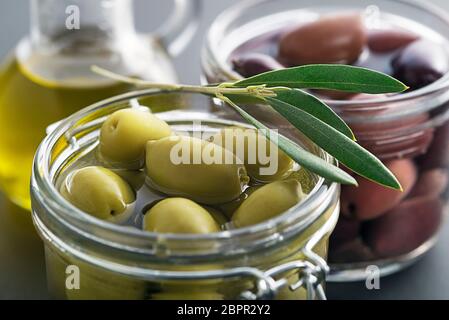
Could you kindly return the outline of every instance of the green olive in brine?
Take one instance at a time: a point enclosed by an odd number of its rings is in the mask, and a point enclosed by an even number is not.
[[[100,219],[114,221],[118,222],[126,218],[128,214],[132,211],[130,207],[136,201],[135,193],[128,183],[115,173],[108,169],[96,166],[90,166],[71,172],[65,179],[60,187],[60,192],[62,196],[76,207],[93,216]]]
[[[286,179],[293,179],[297,180],[301,183],[302,189],[305,194],[309,194],[313,190],[316,185],[317,181],[317,177],[312,174],[311,172],[306,169],[302,167],[298,170],[291,173]]]
[[[216,204],[228,202],[240,196],[249,180],[244,166],[240,164],[232,153],[217,145],[200,139],[184,136],[172,136],[155,141],[148,142],[146,152],[146,171],[149,185],[155,189],[168,195],[185,197],[204,204]]]
[[[230,127],[222,130],[211,138],[211,141],[233,152],[244,164],[249,176],[257,181],[264,182],[269,182],[285,178],[292,170],[295,162],[289,157],[273,143],[266,138],[262,133],[254,129],[246,128]]]
[[[300,202],[305,196],[302,190],[300,182],[293,179],[285,180],[276,181],[259,188],[246,199],[237,210],[232,217],[232,221],[235,227],[239,228],[257,224],[273,218],[283,213]]]
[[[171,127],[164,121],[147,111],[136,109],[124,109],[115,112],[106,119],[101,128],[99,142],[99,155],[109,164],[123,168],[134,169],[141,168],[143,165],[145,148],[147,141],[160,139],[172,135]]]
[[[144,219],[144,229],[147,231],[162,233],[200,234],[212,233],[220,231],[220,226],[209,212],[201,206],[188,199],[180,198],[168,198],[159,202],[146,213]]]

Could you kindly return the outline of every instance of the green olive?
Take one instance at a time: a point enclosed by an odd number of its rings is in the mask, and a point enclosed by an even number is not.
[[[204,204],[215,204],[228,202],[239,197],[249,180],[244,166],[237,163],[237,160],[233,154],[217,145],[203,140],[186,136],[173,136],[154,141],[147,142],[146,161],[146,170],[149,185],[155,189],[168,195],[185,197]]]
[[[305,194],[309,194],[313,189],[316,185],[317,181],[316,177],[309,171],[304,168],[301,168],[297,171],[295,171],[290,174],[286,179],[295,179],[299,181],[301,183],[302,189]]]
[[[60,188],[60,192],[64,198],[80,209],[100,219],[114,221],[120,221],[131,212],[130,207],[135,201],[135,193],[126,181],[123,180],[120,176],[108,169],[96,166],[92,166],[76,170],[70,173],[63,182]]]
[[[238,158],[242,160],[247,170],[249,176],[257,181],[264,182],[270,182],[284,178],[292,171],[295,162],[257,130],[248,128],[229,127],[224,129],[219,133],[212,137],[211,141],[233,152]]]
[[[124,109],[115,112],[106,119],[101,128],[99,143],[99,152],[101,157],[113,165],[133,169],[142,167],[144,158],[145,146],[147,141],[160,139],[171,135],[171,129],[168,124],[149,112],[136,109]]]
[[[233,215],[232,220],[234,226],[239,228],[257,224],[275,217],[285,212],[285,211],[299,203],[305,196],[303,192],[299,181],[292,179],[286,180],[276,181],[259,188],[246,199]]]
[[[216,232],[220,232],[220,227],[207,210],[189,199],[179,198],[168,198],[159,202],[146,213],[144,219],[144,229],[147,231],[163,233],[203,234]]]

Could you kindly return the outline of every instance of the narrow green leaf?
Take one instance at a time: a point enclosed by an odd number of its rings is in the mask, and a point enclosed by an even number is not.
[[[266,98],[270,105],[293,125],[319,146],[337,159],[351,170],[368,179],[391,188],[400,190],[401,186],[397,179],[385,165],[373,155],[362,147],[332,127],[311,115],[306,112],[276,98]]]
[[[355,140],[354,134],[347,124],[326,104],[317,98],[310,94],[298,89],[288,89],[276,92],[276,99],[283,101],[303,110],[335,128],[353,140]],[[241,95],[227,94],[227,98],[232,98],[232,101],[237,104],[267,104],[264,99],[248,95]]]
[[[323,102],[317,98],[312,95],[301,90],[286,90],[278,92],[277,93],[276,99],[285,102],[310,114],[331,126],[346,136],[353,140],[355,140],[354,134],[347,124],[327,105]]]
[[[249,123],[255,127],[264,131],[267,138],[270,139],[270,132],[277,134],[278,140],[272,142],[276,144],[288,155],[299,164],[310,171],[315,173],[322,177],[334,182],[353,185],[358,185],[355,179],[343,170],[327,162],[320,157],[316,156],[300,147],[300,146],[287,138],[271,130],[260,122],[258,121],[237,105],[229,98],[227,98],[236,111]]]
[[[401,82],[388,75],[375,71],[364,68],[342,65],[331,65],[322,64],[318,65],[309,65],[277,70],[264,73],[239,81],[233,84],[234,87],[243,87],[259,85],[266,85],[273,88],[277,86],[294,88],[323,89],[337,90],[358,93],[368,93],[372,94],[389,93],[393,93],[405,91],[408,87]]]

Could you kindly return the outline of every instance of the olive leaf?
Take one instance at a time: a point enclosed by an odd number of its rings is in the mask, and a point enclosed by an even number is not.
[[[346,123],[326,104],[314,96],[301,90],[295,89],[293,90],[288,90],[277,92],[276,99],[287,103],[297,108],[302,110],[326,123],[340,132],[351,139],[355,141],[355,137],[352,131]]]
[[[331,126],[310,114],[287,103],[276,98],[267,97],[266,100],[274,109],[315,143],[342,163],[351,170],[368,179],[394,189],[401,189],[401,186],[397,179],[385,165],[371,153]]]
[[[315,173],[322,177],[332,181],[344,184],[357,185],[356,180],[350,175],[341,169],[327,162],[321,158],[312,154],[301,147],[297,144],[280,134],[271,130],[253,117],[232,101],[232,98],[227,97],[223,100],[233,106],[234,109],[249,123],[258,129],[262,130],[267,138],[277,145],[289,156],[299,164],[310,171]],[[273,136],[278,139],[272,139]]]
[[[314,96],[302,90],[296,89],[286,89],[288,90],[276,91],[276,99],[286,102],[312,115],[333,127],[354,141],[355,137],[352,131],[346,123],[325,103]],[[266,104],[266,101],[262,98],[257,98],[244,95],[238,95],[228,94],[227,97],[230,97],[235,104]]]
[[[267,130],[268,128],[241,108],[238,103],[247,104],[267,103],[311,140],[350,169],[362,176],[379,184],[395,189],[402,190],[400,183],[387,167],[372,154],[356,143],[352,131],[342,119],[326,104],[310,94],[298,89],[322,89],[374,94],[387,93],[397,93],[406,90],[407,86],[392,77],[376,71],[358,67],[343,65],[327,65],[309,65],[278,70],[268,72],[231,83],[201,86],[164,84],[151,82],[118,75],[102,68],[93,66],[92,70],[97,73],[110,78],[148,88],[158,89],[170,92],[183,92],[198,93],[219,98],[228,103],[248,122],[257,128]],[[347,173],[305,150],[280,134],[276,142],[281,149],[298,163],[313,172],[332,181],[348,184],[357,184],[356,180]],[[270,130],[266,135],[270,140]]]
[[[235,82],[232,85],[239,88],[251,86],[264,85],[268,87],[280,87],[336,90],[357,93],[368,93],[372,94],[389,93],[395,93],[404,91],[409,88],[401,82],[392,77],[382,73],[364,68],[344,65],[332,65],[320,64],[318,65],[309,65],[283,69],[268,72]]]

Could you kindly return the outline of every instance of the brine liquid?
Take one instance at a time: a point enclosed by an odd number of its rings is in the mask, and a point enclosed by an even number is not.
[[[16,58],[11,58],[0,67],[0,187],[12,201],[25,208],[30,208],[29,188],[33,156],[39,144],[45,136],[47,126],[66,117],[84,107],[101,100],[130,90],[131,86],[108,81],[97,82],[90,79],[78,78],[65,85],[40,78],[30,73],[23,68]]]

